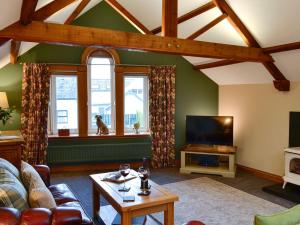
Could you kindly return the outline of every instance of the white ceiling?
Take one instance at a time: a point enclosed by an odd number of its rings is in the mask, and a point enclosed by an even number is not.
[[[253,0],[249,1],[235,0],[226,0],[263,48],[266,47],[300,41],[300,28],[297,24],[300,18],[300,1],[292,0]],[[262,83],[272,83],[272,77],[260,63],[242,63],[203,70],[204,73],[219,85],[235,84]],[[162,12],[161,0],[118,0],[118,2],[137,18],[150,30],[160,26],[161,22],[161,10]],[[242,39],[226,19],[196,39],[197,40],[246,46]],[[275,60],[275,63],[288,80],[295,81],[300,81],[300,50],[278,53],[272,55]],[[206,12],[183,23],[178,26],[178,34],[179,38],[185,38],[220,15],[222,14],[216,7]],[[19,19],[22,2],[22,0],[11,0],[0,8],[0,30]],[[178,0],[179,4],[178,11],[178,15],[180,16],[210,1],[208,0]],[[59,23],[63,23],[77,6],[81,0],[77,0],[72,4],[47,19],[47,21]],[[10,45],[8,43],[0,48],[0,68],[9,63],[9,55]],[[195,57],[184,57],[194,65],[208,62],[217,61],[214,59]],[[23,54],[36,44],[32,43],[22,43],[21,50],[21,54]],[[81,14],[98,4],[102,0],[92,0]],[[40,8],[53,0],[39,0],[37,8]]]

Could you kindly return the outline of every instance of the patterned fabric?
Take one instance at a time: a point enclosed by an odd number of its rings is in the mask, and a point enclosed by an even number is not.
[[[16,177],[20,180],[20,174],[17,168],[12,164],[8,161],[2,158],[0,158],[0,168],[6,169],[7,170]]]
[[[48,112],[49,94],[50,80],[50,76],[49,67],[43,64],[24,64],[23,69],[22,92],[22,103],[21,126],[21,132],[25,142],[25,144],[22,155],[23,159],[31,164],[41,164],[45,163],[46,155],[46,150],[48,143],[47,130]]]
[[[149,79],[150,88],[149,92],[150,96],[149,101],[150,121],[150,125],[152,140],[152,166],[155,168],[159,168],[171,166],[175,165],[175,78],[176,66],[156,66],[151,68]]]
[[[0,207],[4,207],[15,208],[21,211],[26,209],[29,208],[27,201],[27,197],[28,197],[26,189],[24,187],[16,177],[7,170],[2,168],[0,168]]]
[[[22,180],[24,185],[28,191],[29,195],[29,203],[32,208],[38,208],[38,207],[51,209],[56,207],[56,204],[54,199],[51,193],[44,183],[42,179],[38,173],[32,166],[27,163],[23,161],[22,160],[21,167],[21,174]]]

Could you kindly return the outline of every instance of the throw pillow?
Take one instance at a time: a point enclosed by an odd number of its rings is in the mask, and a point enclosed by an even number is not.
[[[23,183],[25,187],[28,191],[33,188],[43,186],[44,183],[37,171],[29,164],[23,161],[21,163],[21,176]]]
[[[17,168],[12,164],[8,161],[2,158],[0,158],[0,168],[6,169],[7,170],[11,173],[16,177],[19,179],[20,179],[20,174]]]
[[[15,208],[21,211],[26,209],[29,208],[27,201],[28,195],[26,190],[19,180],[9,171],[5,169],[1,168],[0,169],[0,207],[4,207]]]
[[[56,207],[56,204],[54,199],[51,193],[44,183],[37,171],[30,165],[22,160],[21,167],[21,175],[23,182],[24,185],[28,191],[29,195],[29,203],[32,208],[36,208],[38,207],[51,209]]]
[[[49,198],[49,194],[52,196],[48,188],[46,187],[37,187],[39,188],[34,188],[30,190],[29,195],[29,203],[32,208],[46,208],[50,209],[56,207],[56,204],[54,199],[50,197]]]
[[[255,225],[295,225],[300,223],[300,205],[297,205],[287,210],[277,213],[273,215],[268,216],[256,215],[255,218]]]

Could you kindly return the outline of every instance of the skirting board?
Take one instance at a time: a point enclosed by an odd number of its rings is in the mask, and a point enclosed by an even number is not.
[[[262,178],[278,183],[283,183],[283,180],[281,176],[266,172],[252,168],[237,164],[237,169],[240,170],[245,171]]]

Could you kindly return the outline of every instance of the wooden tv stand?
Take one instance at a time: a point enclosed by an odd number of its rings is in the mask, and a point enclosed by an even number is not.
[[[184,146],[181,152],[181,164],[180,173],[190,173],[194,172],[197,173],[212,174],[221,175],[224,177],[235,177],[236,166],[235,165],[235,159],[236,147],[232,146],[210,145],[187,144],[189,145]],[[192,155],[213,155],[222,156],[223,158],[228,157],[228,162],[220,162],[219,167],[203,166],[199,165],[198,162],[193,162],[188,158]]]

